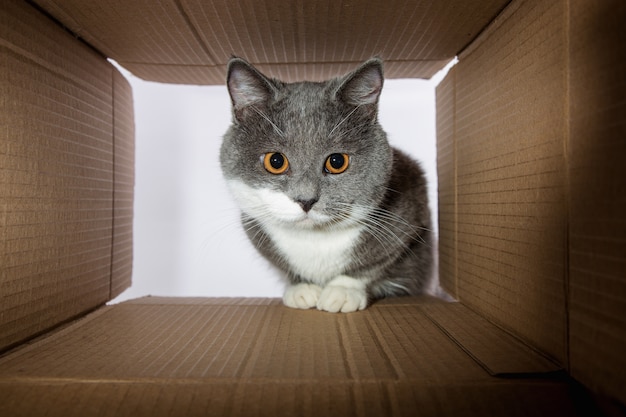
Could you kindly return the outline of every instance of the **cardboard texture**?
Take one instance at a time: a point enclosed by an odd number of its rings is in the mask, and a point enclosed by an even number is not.
[[[438,249],[439,255],[438,261],[440,285],[453,295],[458,297],[459,291],[457,284],[457,244],[457,163],[456,159],[455,122],[455,71],[450,71],[445,80],[438,85],[436,105],[437,122],[437,171],[438,177],[439,245]]]
[[[284,80],[322,80],[351,71],[358,63],[376,55],[384,54],[386,76],[392,78],[429,78],[442,68],[461,50],[472,41],[487,23],[496,16],[509,1],[505,0],[484,0],[479,8],[463,0],[441,2],[389,0],[383,3],[371,2],[365,4],[329,1],[318,2],[285,0],[235,1],[224,0],[207,2],[192,0],[158,2],[113,0],[102,2],[36,0],[38,4],[58,19],[73,32],[141,78],[164,82],[194,84],[223,84],[227,60],[233,55],[243,56],[263,71]]]
[[[623,51],[626,38],[626,5],[621,2],[573,2],[570,9],[570,72],[569,141],[568,145],[570,222],[569,229],[570,264],[568,288],[570,325],[569,330],[571,374],[595,390],[612,393],[626,403],[626,265],[626,166],[621,158],[626,152],[626,62]]]
[[[122,293],[131,283],[133,251],[133,207],[134,185],[134,114],[132,96],[132,92],[128,83],[121,74],[113,70],[113,139],[114,143],[113,152],[113,181],[114,185],[113,204],[113,224],[110,297],[111,299]]]
[[[626,231],[623,218],[626,170],[616,157],[625,153],[624,60],[620,47],[626,36],[623,25],[626,9],[620,2],[527,2],[513,2],[479,38],[459,56],[460,62],[438,88],[439,194],[441,223],[441,282],[459,300],[553,357],[582,382],[600,392],[626,401],[626,364],[623,354],[626,344]]]
[[[456,154],[456,232],[457,274],[455,295],[462,301],[520,335],[562,363],[567,363],[567,320],[565,306],[565,283],[567,267],[567,215],[565,181],[564,137],[566,122],[566,73],[563,68],[566,61],[564,19],[564,3],[528,1],[508,8],[461,58],[451,79],[455,91],[453,144]]]
[[[131,99],[126,98],[126,126],[113,116],[114,96],[130,95],[128,83],[118,76],[115,90],[112,85],[114,69],[106,60],[75,39],[30,6],[13,2],[3,2],[0,8],[0,50],[2,113],[2,129],[0,133],[0,204],[2,219],[0,294],[0,351],[31,336],[103,304],[112,297],[110,278],[114,235],[111,230],[114,218],[113,193],[121,192],[114,185],[114,152],[121,158],[133,147]],[[132,163],[124,163],[127,200],[125,211],[117,211],[118,227],[125,227],[127,241],[133,209],[129,207],[132,190]],[[116,293],[130,283],[129,258],[116,271]],[[124,152],[114,149],[114,129],[125,143]]]
[[[398,303],[380,302],[364,312],[353,314],[334,314],[287,309],[277,300],[189,300],[149,299],[103,308],[55,334],[0,359],[0,414],[29,415],[52,409],[66,416],[78,415],[96,409],[115,416],[150,415],[291,415],[413,415],[417,409],[429,415],[454,413],[469,409],[490,415],[518,415],[577,414],[567,401],[570,387],[558,378],[530,378],[523,381],[492,377],[461,348],[441,330],[440,314],[444,321],[462,321],[472,328],[481,328],[507,352],[500,364],[507,370],[522,362],[542,363],[544,359],[460,305],[449,311],[442,302],[412,298]],[[100,391],[93,389],[93,380],[104,385],[111,406],[103,407]],[[33,388],[43,395],[36,401],[22,401],[31,397]],[[504,399],[520,404],[511,411]],[[484,400],[467,394],[487,392]],[[544,372],[541,366],[533,371]]]
[[[431,1],[375,3],[317,2],[74,1],[39,0],[34,3],[10,0],[0,4],[0,416],[273,415],[597,415],[596,403],[624,415],[626,400],[626,196],[626,117],[625,3],[615,0],[444,2]],[[340,74],[374,54],[385,58],[387,77],[429,77],[457,54],[460,60],[437,88],[440,281],[459,303],[419,297],[384,300],[357,314],[335,314],[287,309],[276,299],[143,298],[115,306],[103,306],[131,284],[134,167],[133,100],[129,85],[105,58],[111,57],[142,78],[176,83],[223,84],[225,63],[232,53],[244,56],[268,74],[288,80],[317,80]]]

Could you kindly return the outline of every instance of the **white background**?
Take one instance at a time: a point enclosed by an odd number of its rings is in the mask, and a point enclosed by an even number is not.
[[[278,272],[258,254],[248,241],[239,222],[239,212],[227,191],[220,171],[218,157],[221,138],[231,120],[229,96],[224,86],[186,86],[161,84],[143,81],[123,71],[133,87],[136,130],[136,166],[133,286],[112,302],[117,302],[147,295],[170,296],[239,296],[282,297],[283,283]],[[430,80],[386,80],[380,101],[380,123],[386,131],[391,144],[406,151],[420,161],[428,176],[431,207],[436,225],[437,206],[435,128],[435,87],[444,74],[445,70]]]

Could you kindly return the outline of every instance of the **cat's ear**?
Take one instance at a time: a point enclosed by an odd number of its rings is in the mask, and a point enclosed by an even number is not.
[[[241,111],[247,107],[254,105],[261,106],[269,101],[274,95],[276,88],[269,79],[262,74],[246,61],[240,58],[232,58],[229,62],[228,66],[227,85],[235,114],[241,114]]]
[[[383,85],[383,68],[382,59],[374,58],[367,61],[354,71],[346,76],[337,90],[337,97],[344,102],[352,106],[377,105]]]

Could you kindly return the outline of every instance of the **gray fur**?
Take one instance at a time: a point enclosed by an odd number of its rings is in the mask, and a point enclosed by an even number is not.
[[[346,76],[320,83],[311,82],[287,83],[267,78],[243,59],[233,58],[229,64],[227,82],[233,105],[233,123],[225,135],[220,154],[222,170],[226,180],[238,179],[250,187],[280,191],[295,201],[317,200],[314,207],[324,213],[342,215],[358,206],[372,210],[367,220],[368,230],[360,235],[347,269],[336,273],[370,279],[367,292],[369,300],[388,296],[415,295],[425,291],[431,277],[432,243],[430,216],[427,198],[427,183],[419,164],[400,151],[391,147],[377,119],[378,101],[383,82],[382,61],[373,58]],[[249,237],[259,251],[274,264],[286,272],[292,284],[306,281],[293,271],[276,248],[261,219],[255,219],[243,214],[242,219]],[[267,152],[281,152],[289,157],[290,171],[283,175],[273,175],[266,172],[259,158]],[[332,153],[350,154],[350,167],[344,174],[331,175],[323,171],[325,159]],[[334,223],[321,226],[331,233]]]

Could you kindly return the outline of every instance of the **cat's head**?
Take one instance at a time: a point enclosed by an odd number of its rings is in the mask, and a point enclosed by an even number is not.
[[[243,59],[234,58],[229,62],[227,84],[232,103],[233,122],[224,137],[220,155],[221,167],[230,189],[245,214],[261,222],[308,228],[357,224],[369,209],[377,206],[385,193],[392,166],[392,152],[377,119],[378,103],[383,84],[382,62],[378,59],[369,60],[348,75],[320,83],[309,82],[285,83],[265,76]]]

